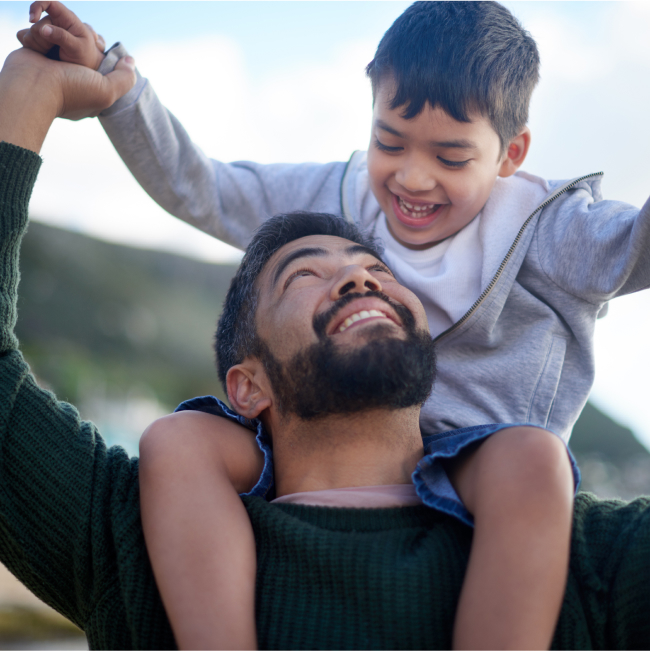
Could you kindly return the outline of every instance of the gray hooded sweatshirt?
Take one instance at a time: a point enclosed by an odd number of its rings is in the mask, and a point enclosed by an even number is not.
[[[531,423],[546,427],[567,440],[590,391],[594,377],[593,337],[595,322],[611,298],[650,287],[650,201],[640,210],[624,203],[601,199],[599,173],[566,182],[546,181],[521,173],[514,180],[499,180],[482,213],[479,230],[482,249],[480,297],[450,327],[436,336],[438,375],[432,394],[422,410],[421,425],[424,435],[484,423]],[[370,190],[364,152],[355,152],[348,162],[262,165],[250,162],[222,163],[208,158],[191,141],[180,123],[162,106],[148,82],[140,76],[133,89],[100,115],[101,123],[126,165],[153,199],[173,215],[219,239],[243,250],[262,221],[276,214],[298,210],[338,213],[372,233],[385,217]],[[408,265],[387,251],[387,261],[400,281],[417,294],[427,309],[434,309],[435,298],[412,278]],[[99,71],[106,74],[127,51],[119,44],[109,52]]]

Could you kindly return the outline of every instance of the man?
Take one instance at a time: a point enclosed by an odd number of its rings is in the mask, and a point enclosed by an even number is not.
[[[92,648],[173,648],[174,640],[151,573],[140,525],[137,460],[129,460],[120,448],[106,449],[93,424],[81,422],[76,411],[37,386],[19,351],[13,328],[15,321],[19,244],[26,225],[27,203],[41,160],[36,156],[54,116],[81,117],[110,105],[134,80],[132,61],[124,61],[106,78],[81,67],[53,62],[23,49],[10,55],[0,75],[0,186],[0,559],[34,592],[85,630]],[[456,604],[471,542],[470,528],[426,506],[384,510],[325,509],[284,504],[273,505],[256,496],[244,500],[253,525],[258,551],[257,620],[261,648],[311,648],[448,647]],[[335,413],[312,429],[308,445],[301,445],[301,422],[312,412],[328,414],[332,408],[317,395],[304,394],[299,372],[308,368],[318,301],[316,294],[296,304],[273,300],[273,294],[301,281],[300,268],[283,277],[291,262],[310,255],[369,296],[367,308],[386,313],[362,329],[346,333],[353,349],[357,338],[368,339],[380,349],[384,338],[394,339],[398,348],[410,340],[426,368],[431,368],[431,349],[420,333],[426,328],[423,308],[412,294],[391,279],[373,251],[325,230],[317,230],[283,243],[254,275],[260,289],[257,311],[264,326],[259,334],[269,346],[256,348],[242,383],[240,413],[272,394],[284,409],[267,411],[266,420],[274,436],[275,478],[280,494],[308,488],[313,476],[328,484],[327,472],[360,472],[349,458],[366,459],[367,483],[403,483],[423,453],[416,412],[423,396],[406,395],[393,411],[369,411],[363,420]],[[554,644],[559,647],[640,647],[650,641],[648,571],[650,563],[650,509],[643,499],[623,507],[579,496],[576,506],[571,572]],[[274,383],[273,356],[300,358],[302,351],[307,356],[280,385]],[[336,434],[342,445],[309,460],[314,442]],[[350,400],[371,406],[369,393],[356,395],[350,385]],[[344,276],[351,260],[356,260],[355,279]],[[375,296],[380,282],[389,302]],[[251,378],[262,393],[245,389]],[[419,372],[416,359],[403,372]],[[329,325],[345,330],[345,320]],[[425,381],[415,391],[429,391]]]

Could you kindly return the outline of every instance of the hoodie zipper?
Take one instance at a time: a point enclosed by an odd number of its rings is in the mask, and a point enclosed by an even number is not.
[[[556,199],[574,187],[579,183],[585,180],[603,175],[603,172],[597,172],[574,179],[540,204],[526,220],[520,229],[512,244],[491,281],[478,298],[465,314],[454,324],[434,338],[434,342],[438,343],[440,339],[453,332],[466,322],[492,290],[496,284],[521,239],[525,230],[532,219],[536,214],[545,208]]]

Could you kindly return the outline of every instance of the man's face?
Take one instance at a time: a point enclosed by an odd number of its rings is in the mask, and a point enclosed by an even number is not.
[[[432,109],[428,103],[419,115],[409,121],[400,116],[405,107],[390,110],[389,103],[393,93],[393,82],[387,80],[380,84],[376,94],[370,143],[368,153],[368,168],[371,188],[386,216],[389,229],[397,241],[407,247],[415,249],[426,248],[458,232],[478,214],[485,204],[500,172],[505,155],[500,155],[500,139],[486,118],[475,116],[470,123],[458,122],[439,107]]]
[[[258,280],[259,300],[256,316],[258,338],[261,342],[260,357],[263,361],[281,411],[290,411],[306,418],[335,413],[347,413],[375,407],[398,408],[422,403],[430,391],[434,372],[433,346],[423,308],[417,297],[397,282],[388,268],[367,249],[347,240],[330,236],[309,236],[287,244],[272,256]]]

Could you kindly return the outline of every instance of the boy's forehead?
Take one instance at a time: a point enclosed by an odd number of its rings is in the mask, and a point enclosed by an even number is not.
[[[391,103],[395,94],[396,88],[395,83],[391,76],[381,81],[377,88],[373,109],[373,120],[374,126],[391,132],[400,130],[400,124],[408,130],[410,126],[425,121],[438,135],[439,142],[434,142],[430,144],[446,145],[457,141],[461,144],[478,145],[477,140],[483,141],[486,137],[491,140],[499,137],[488,118],[477,112],[469,113],[470,122],[460,122],[438,105],[434,109],[427,101],[419,114],[408,120],[402,117],[408,105],[391,108]],[[446,134],[450,134],[451,140],[447,139]],[[407,134],[395,133],[400,136]]]

